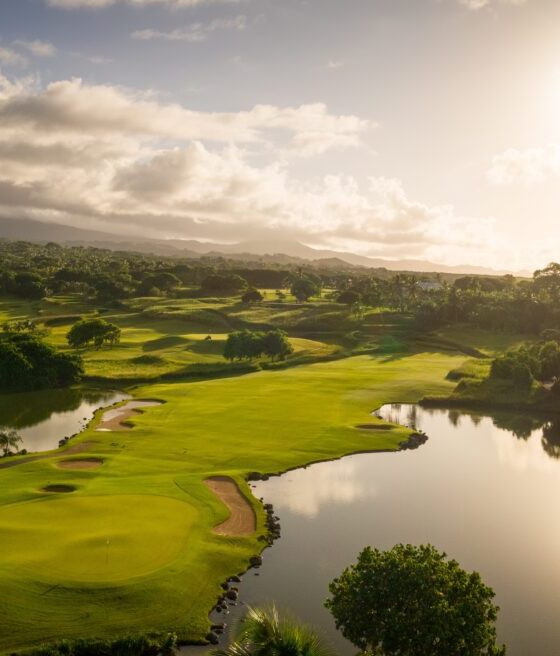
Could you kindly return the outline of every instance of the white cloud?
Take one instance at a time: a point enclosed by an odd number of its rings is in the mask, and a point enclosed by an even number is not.
[[[485,8],[499,5],[520,6],[524,4],[530,0],[459,0],[459,3],[467,7],[472,10],[477,10]]]
[[[553,178],[560,176],[560,147],[552,144],[544,148],[537,148],[522,150],[511,148],[493,158],[492,164],[487,173],[487,180],[492,184],[498,186],[508,186],[519,185],[531,186],[541,184]]]
[[[37,57],[52,57],[56,53],[56,49],[52,43],[46,42],[39,40],[25,41],[27,40],[19,40],[14,42],[14,45],[24,48]]]
[[[49,6],[64,9],[71,9],[84,8],[97,9],[119,4],[127,4],[131,6],[140,7],[154,5],[166,6],[175,9],[195,7],[206,4],[235,4],[244,0],[45,0]]]
[[[247,25],[247,16],[241,15],[230,19],[216,19],[208,23],[193,23],[182,28],[177,28],[170,31],[161,31],[153,29],[147,29],[136,31],[131,34],[132,38],[142,40],[151,40],[158,39],[172,41],[200,42],[206,40],[209,34],[219,30],[231,30],[242,31],[246,29]]]
[[[330,60],[327,65],[327,68],[332,70],[336,70],[341,68],[345,65],[343,61],[335,60]]]
[[[136,232],[157,237],[187,237],[221,241],[287,235],[305,242],[389,256],[436,257],[442,261],[475,261],[484,245],[493,241],[492,222],[457,216],[450,206],[430,206],[411,201],[397,179],[373,178],[364,186],[351,176],[331,175],[302,181],[292,174],[291,153],[298,149],[311,156],[336,146],[358,145],[369,124],[357,117],[332,115],[322,103],[291,108],[261,105],[239,113],[197,113],[178,105],[163,105],[150,95],[108,86],[90,86],[78,80],[60,81],[41,89],[33,78],[12,82],[0,76],[0,215],[30,218],[130,235]],[[243,149],[247,143],[252,152]]]
[[[235,113],[201,112],[189,110],[177,104],[161,104],[150,95],[106,85],[86,85],[79,79],[54,82],[40,91],[7,86],[4,92],[0,83],[0,122],[3,127],[20,126],[40,132],[55,130],[66,133],[112,134],[116,133],[181,140],[199,139],[220,142],[261,143],[268,140],[285,143],[291,148],[306,144],[313,134],[314,152],[324,152],[327,148],[360,144],[361,137],[372,124],[355,116],[330,114],[326,106],[320,103],[291,108],[285,108],[268,105],[258,105],[249,110]]]
[[[9,48],[1,47],[0,45],[0,64],[7,66],[18,66],[22,67],[27,65],[27,59],[15,51]]]

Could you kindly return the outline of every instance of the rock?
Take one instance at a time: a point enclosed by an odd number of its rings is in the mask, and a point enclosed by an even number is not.
[[[259,555],[255,555],[257,556],[252,556],[250,559],[250,563],[252,567],[259,567],[262,565],[263,561],[262,557]]]
[[[206,640],[211,644],[215,645],[219,644],[219,637],[213,632],[211,632],[206,635]]]
[[[266,511],[273,510],[273,508],[272,504],[268,503],[267,503],[263,506]]]
[[[228,579],[228,582],[236,583],[240,583],[242,580],[240,577],[240,576],[235,575],[237,576],[233,576]]]
[[[238,596],[238,591],[236,590],[230,589],[226,594],[227,599],[230,600],[234,601],[237,600]]]
[[[222,589],[227,591],[229,588],[230,587],[228,582],[225,582],[221,584],[221,587]]]
[[[213,624],[211,627],[211,631],[214,632],[223,631],[227,626],[227,624],[225,623],[221,623],[219,624]]]

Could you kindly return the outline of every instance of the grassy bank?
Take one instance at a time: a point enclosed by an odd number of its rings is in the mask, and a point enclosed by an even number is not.
[[[138,398],[160,399],[164,403],[135,418],[132,431],[113,433],[95,432],[95,421],[71,446],[83,445],[84,455],[103,458],[103,465],[94,471],[73,471],[57,468],[57,462],[65,457],[62,449],[51,457],[3,470],[0,497],[0,528],[3,538],[3,555],[0,561],[0,652],[19,650],[47,641],[81,637],[107,638],[124,633],[177,631],[182,638],[197,641],[205,636],[208,626],[207,614],[217,597],[221,580],[246,568],[250,557],[262,549],[263,517],[244,480],[250,471],[271,473],[360,451],[395,450],[408,434],[406,430],[358,430],[356,425],[374,422],[369,412],[388,401],[414,402],[426,395],[448,395],[455,385],[444,377],[464,360],[463,355],[436,353],[366,356],[203,382],[149,385],[134,391]],[[227,508],[203,484],[204,478],[222,474],[235,479],[256,509],[259,523],[254,538],[222,537],[211,530],[228,516]],[[41,488],[50,484],[75,486],[72,494],[46,494]]]

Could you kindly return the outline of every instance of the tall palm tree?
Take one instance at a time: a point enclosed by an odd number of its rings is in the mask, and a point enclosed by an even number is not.
[[[0,426],[0,448],[5,456],[9,455],[12,449],[18,451],[20,443],[22,442],[22,438],[19,435],[15,430]]]
[[[281,617],[273,604],[269,609],[250,608],[242,623],[236,638],[226,649],[212,651],[213,656],[333,656],[332,650],[327,647],[313,630],[290,617]]]

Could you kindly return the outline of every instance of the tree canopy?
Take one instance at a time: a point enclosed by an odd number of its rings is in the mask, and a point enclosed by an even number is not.
[[[53,347],[45,343],[39,336],[29,333],[4,332],[0,334],[0,390],[7,391],[24,391],[48,388],[65,387],[78,382],[83,372],[83,364],[79,356],[59,352]]]
[[[0,448],[4,456],[10,455],[15,450],[16,454],[19,450],[19,447],[22,442],[21,436],[14,430],[6,427],[0,426]]]
[[[273,361],[277,359],[284,360],[293,352],[293,348],[287,336],[283,331],[277,330],[273,330],[266,332],[261,332],[245,330],[231,333],[228,337],[224,349],[224,358],[231,361],[236,360],[250,360],[264,356],[270,357]]]
[[[505,654],[505,648],[497,645],[495,623],[499,609],[493,603],[494,591],[483,583],[479,574],[465,572],[456,561],[449,559],[430,545],[416,546],[399,544],[387,552],[367,547],[359,554],[357,563],[347,568],[329,586],[331,597],[325,602],[342,634],[360,649],[376,656],[499,656]]]
[[[67,335],[67,340],[70,346],[77,348],[83,347],[92,344],[98,349],[105,344],[116,345],[120,340],[121,330],[115,325],[99,318],[81,320],[74,324]]]
[[[319,285],[308,277],[298,277],[291,283],[290,292],[299,302],[307,302],[311,297],[316,295],[319,293],[320,289]]]

